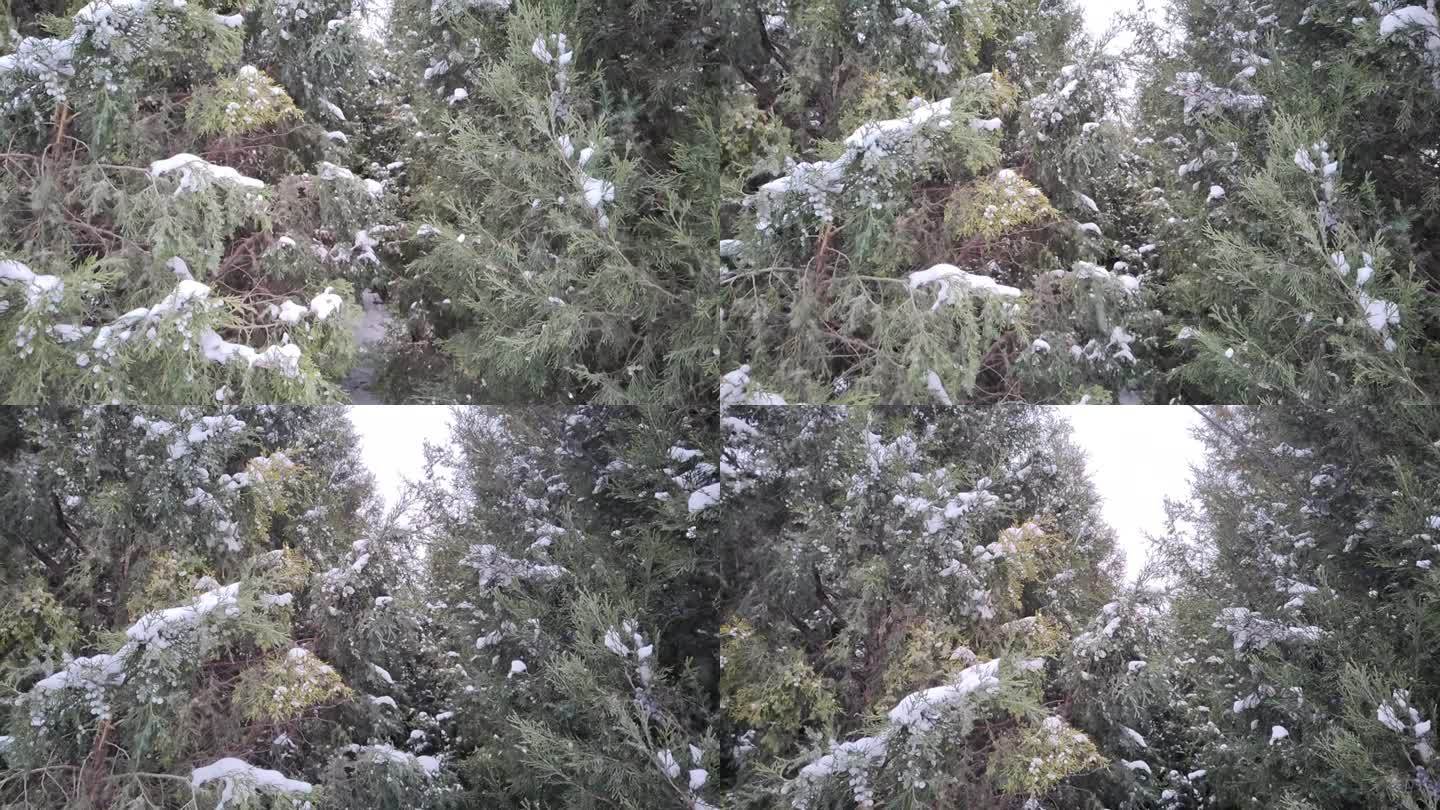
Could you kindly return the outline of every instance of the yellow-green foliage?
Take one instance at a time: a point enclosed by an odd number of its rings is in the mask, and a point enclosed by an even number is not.
[[[1106,762],[1090,738],[1055,716],[1049,716],[1041,724],[1024,727],[1006,738],[997,747],[997,753],[991,761],[991,770],[1002,792],[1014,796],[1038,796],[1046,794],[1063,780],[1083,771],[1103,766]]]
[[[760,109],[751,94],[732,99],[726,99],[713,118],[720,150],[720,166],[762,166],[764,161],[770,160],[776,170],[783,168],[783,156],[786,152],[790,134],[779,117],[770,111]]]
[[[244,474],[249,478],[252,509],[252,524],[255,536],[262,540],[268,537],[273,517],[285,511],[288,505],[287,486],[302,474],[303,469],[289,459],[285,453],[278,451],[267,456],[251,459]]]
[[[1055,654],[1067,639],[1064,629],[1053,619],[1045,614],[1038,614],[1011,622],[1001,626],[1007,641],[1018,642],[1022,651],[1029,656],[1046,656]]]
[[[309,580],[312,570],[310,562],[300,552],[287,548],[269,552],[259,558],[261,572],[264,579],[264,586],[267,590],[280,591],[293,591],[302,589]]]
[[[162,552],[144,560],[145,572],[143,583],[125,604],[128,615],[133,619],[155,610],[163,609],[186,602],[196,594],[195,583],[203,577],[214,575],[201,556],[191,553],[182,554],[170,552]]]
[[[284,89],[272,81],[268,75],[251,65],[246,65],[234,76],[197,91],[187,109],[187,123],[193,131],[204,136],[217,134],[231,136],[271,128],[289,119],[300,117],[300,112]]]
[[[992,101],[997,114],[1006,115],[1015,110],[1019,97],[1019,88],[1001,73],[997,72],[991,74]]]
[[[883,675],[884,695],[876,702],[887,708],[904,695],[939,681],[951,680],[949,676],[976,662],[976,654],[967,646],[974,643],[959,627],[925,619],[910,626],[906,632],[901,650],[888,663]]]
[[[295,647],[277,659],[244,672],[233,698],[247,720],[277,723],[295,719],[314,706],[349,698],[351,691],[335,670],[306,649]]]
[[[46,657],[56,657],[74,646],[79,635],[72,617],[46,587],[43,581],[36,579],[10,592],[9,598],[0,608],[0,667],[10,663],[19,664],[37,653]]]
[[[721,659],[723,663],[721,683],[722,705],[730,716],[739,723],[762,731],[761,745],[773,752],[782,751],[798,737],[807,726],[824,726],[839,710],[828,683],[811,668],[800,651],[792,648],[771,650],[746,621],[738,620],[722,627]]]
[[[1002,531],[999,540],[1006,550],[1001,580],[994,589],[998,595],[1003,594],[1007,600],[1007,607],[1013,610],[1020,608],[1025,585],[1040,580],[1048,562],[1056,558],[1063,544],[1063,537],[1046,530],[1047,520],[1037,519]]]
[[[909,99],[925,95],[917,82],[907,76],[872,72],[863,75],[857,80],[858,92],[848,103],[840,119],[840,129],[844,132],[849,132],[869,121],[892,118],[906,114]]]
[[[1002,169],[992,177],[958,189],[947,206],[946,215],[947,228],[959,239],[978,237],[989,240],[994,239],[1021,228],[1046,222],[1058,218],[1058,213],[1039,189],[1010,169]]]

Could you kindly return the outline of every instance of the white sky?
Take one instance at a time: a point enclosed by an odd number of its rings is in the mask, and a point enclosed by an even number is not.
[[[1109,24],[1114,13],[1121,11],[1130,11],[1137,7],[1137,3],[1132,0],[1078,0],[1085,14],[1085,22],[1087,31],[1093,36],[1098,36],[1104,33]],[[1150,5],[1157,5],[1159,0],[1150,0]]]
[[[1077,444],[1086,452],[1089,476],[1103,500],[1102,515],[1115,531],[1126,558],[1127,578],[1134,579],[1149,552],[1145,533],[1159,533],[1164,525],[1164,498],[1182,499],[1189,494],[1190,467],[1203,460],[1203,446],[1189,435],[1202,418],[1186,406],[1100,406],[1068,406],[1060,408],[1071,423]]]
[[[424,470],[424,441],[439,443],[449,438],[449,406],[433,405],[405,406],[403,405],[350,406],[348,412],[360,438],[362,458],[376,479],[378,493],[393,507],[404,480],[416,480]]]

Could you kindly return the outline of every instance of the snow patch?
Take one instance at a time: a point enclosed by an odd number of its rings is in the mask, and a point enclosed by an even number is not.
[[[939,289],[936,300],[931,309],[936,310],[939,306],[952,300],[950,294],[951,284],[966,292],[985,297],[1014,298],[1020,297],[1020,289],[1000,284],[990,277],[970,273],[950,264],[941,263],[924,270],[912,272],[909,276],[909,286],[911,291],[930,284],[937,284]]]

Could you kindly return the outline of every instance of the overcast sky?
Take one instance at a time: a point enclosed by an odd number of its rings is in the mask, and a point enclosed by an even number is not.
[[[359,434],[363,459],[376,478],[378,491],[393,505],[405,479],[415,480],[424,470],[423,442],[441,443],[448,438],[449,406],[429,405],[409,406],[377,405],[349,407],[349,415]]]
[[[1093,36],[1098,36],[1104,33],[1110,22],[1113,15],[1117,12],[1134,10],[1138,5],[1133,0],[1079,0],[1080,5],[1084,11],[1087,31]],[[1152,0],[1148,5],[1154,6],[1159,4]]]
[[[1181,499],[1189,493],[1189,469],[1203,459],[1203,447],[1189,434],[1202,418],[1186,406],[1069,406],[1060,408],[1074,427],[1074,438],[1087,454],[1087,472],[1104,501],[1103,516],[1116,531],[1126,556],[1128,578],[1134,579],[1148,552],[1146,533],[1157,533],[1164,527],[1164,498]]]

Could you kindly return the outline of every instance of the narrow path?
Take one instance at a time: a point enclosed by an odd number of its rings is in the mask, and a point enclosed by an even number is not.
[[[371,389],[377,372],[373,352],[383,339],[390,317],[376,293],[367,289],[362,291],[363,316],[354,326],[353,331],[360,353],[357,364],[342,381],[342,387],[350,396],[352,403],[358,405],[384,404]]]

